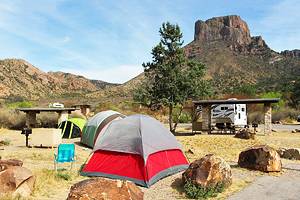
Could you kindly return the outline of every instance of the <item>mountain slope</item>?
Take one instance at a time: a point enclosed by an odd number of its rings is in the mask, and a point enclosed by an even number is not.
[[[3,60],[0,60],[0,98],[15,97],[21,97],[29,99],[38,99],[42,97],[56,97],[72,95],[82,95],[86,93],[96,91],[110,86],[114,86],[115,84],[106,83],[102,81],[85,79],[85,77],[72,74],[68,73],[58,72],[49,72],[47,73],[42,71],[24,60],[18,59],[7,59]]]

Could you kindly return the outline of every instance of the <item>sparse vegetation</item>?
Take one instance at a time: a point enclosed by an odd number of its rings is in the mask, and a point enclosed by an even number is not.
[[[6,128],[19,130],[25,126],[25,114],[21,113],[18,113],[14,110],[9,109],[5,108],[4,108],[0,110],[0,127]]]
[[[11,142],[11,140],[6,138],[7,139],[1,140],[0,141],[0,146],[9,146]]]
[[[28,107],[29,108],[34,106],[34,103],[29,101],[18,101],[20,102],[15,102],[9,103],[7,104],[7,108],[12,109],[20,108],[24,108]]]
[[[206,199],[212,197],[216,197],[218,193],[220,193],[224,191],[224,184],[220,183],[213,187],[209,187],[205,188],[194,184],[192,182],[188,181],[189,182],[186,182],[184,186],[184,190],[187,196],[187,197],[195,199]]]

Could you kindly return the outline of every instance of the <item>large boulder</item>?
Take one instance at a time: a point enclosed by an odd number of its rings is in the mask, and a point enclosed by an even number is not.
[[[277,151],[281,158],[284,158],[294,160],[300,160],[300,149],[296,148],[281,148],[278,150]]]
[[[143,200],[143,192],[136,185],[129,181],[113,180],[102,178],[94,178],[86,180],[77,183],[71,187],[70,192],[67,199],[70,200]]]
[[[212,154],[208,154],[200,159],[196,160],[190,164],[189,168],[183,173],[182,177],[184,182],[188,182],[189,181],[195,185],[196,185],[200,186],[204,188],[217,186],[219,184],[223,184],[225,188],[232,184],[232,175],[230,166],[223,159]]]
[[[1,160],[0,158],[0,172],[12,166],[22,166],[23,164],[24,163],[20,160],[15,159]]]
[[[255,139],[255,132],[252,132],[248,129],[240,129],[242,130],[238,130],[235,135],[236,138],[245,139]]]
[[[10,166],[10,167],[0,172],[0,194],[11,194],[14,196],[28,197],[32,192],[34,187],[35,179],[35,178],[30,170],[26,168],[19,166]]]
[[[239,155],[238,165],[243,168],[246,168],[255,170],[259,170],[265,172],[279,172],[281,171],[282,165],[280,157],[276,150],[266,145],[259,145],[248,148],[244,151],[242,151]]]

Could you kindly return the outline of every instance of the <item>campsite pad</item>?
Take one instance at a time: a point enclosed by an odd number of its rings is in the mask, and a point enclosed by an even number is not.
[[[228,198],[228,200],[241,200],[239,199],[255,200],[259,199],[264,200],[270,199],[275,200],[289,199],[290,200],[300,200],[300,164],[287,164],[282,166],[285,171],[284,174],[280,176],[270,176],[268,175],[260,177],[255,181],[247,187],[238,193]]]
[[[295,147],[299,146],[300,134],[292,134],[288,132],[278,132],[273,133],[269,138],[261,135],[257,135],[257,140],[240,140],[228,135],[208,135],[176,136],[176,138],[183,146],[185,153],[189,149],[193,147],[195,154],[186,153],[191,162],[192,161],[209,153],[216,153],[226,159],[232,165],[233,180],[233,184],[215,199],[225,199],[230,196],[233,199],[237,199],[237,195],[243,194],[246,197],[241,199],[252,199],[244,191],[250,189],[257,184],[257,181],[267,178],[272,178],[281,186],[276,187],[278,193],[289,194],[293,192],[286,191],[285,182],[292,182],[295,178],[298,182],[292,185],[291,188],[296,188],[296,184],[299,184],[299,171],[295,170],[285,170],[280,177],[276,177],[260,172],[238,168],[236,161],[239,152],[247,147],[255,144],[266,143],[276,147]],[[25,136],[18,131],[0,129],[0,140],[10,139],[10,146],[1,146],[5,150],[0,150],[0,156],[4,159],[14,158],[15,159],[20,159],[24,162],[23,166],[31,170],[36,175],[37,181],[37,190],[35,190],[32,200],[39,200],[66,199],[69,192],[70,186],[87,178],[78,175],[74,168],[71,181],[66,181],[62,179],[57,180],[51,173],[53,169],[53,155],[58,149],[32,148],[25,148]],[[142,188],[145,193],[144,200],[167,200],[185,199],[182,189],[180,185],[181,173],[167,177],[148,188]],[[78,171],[80,167],[86,161],[92,150],[81,146],[79,142],[81,138],[63,139],[64,143],[75,143],[77,161],[75,167]],[[284,168],[288,167],[300,170],[300,161],[295,161],[282,159]],[[253,189],[253,195],[261,194],[257,189],[257,194]],[[246,186],[246,190],[240,190]],[[272,189],[267,191],[273,191]]]

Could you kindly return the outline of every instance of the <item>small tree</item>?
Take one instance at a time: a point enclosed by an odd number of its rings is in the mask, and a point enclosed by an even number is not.
[[[179,120],[174,120],[173,111],[175,107],[180,107],[179,115],[181,115],[183,105],[189,98],[198,97],[202,97],[208,94],[209,88],[207,83],[203,79],[205,72],[205,66],[198,62],[187,59],[183,50],[181,47],[183,43],[182,38],[182,34],[178,25],[173,25],[168,22],[163,24],[159,31],[161,38],[159,44],[152,49],[152,55],[153,59],[152,62],[143,63],[145,79],[134,95],[134,99],[152,108],[157,109],[163,106],[169,107],[169,123],[170,131],[175,132]],[[178,115],[175,119],[179,119]]]
[[[300,109],[300,79],[298,76],[294,82],[293,86],[291,90],[291,99],[293,107],[297,108],[295,109]]]

